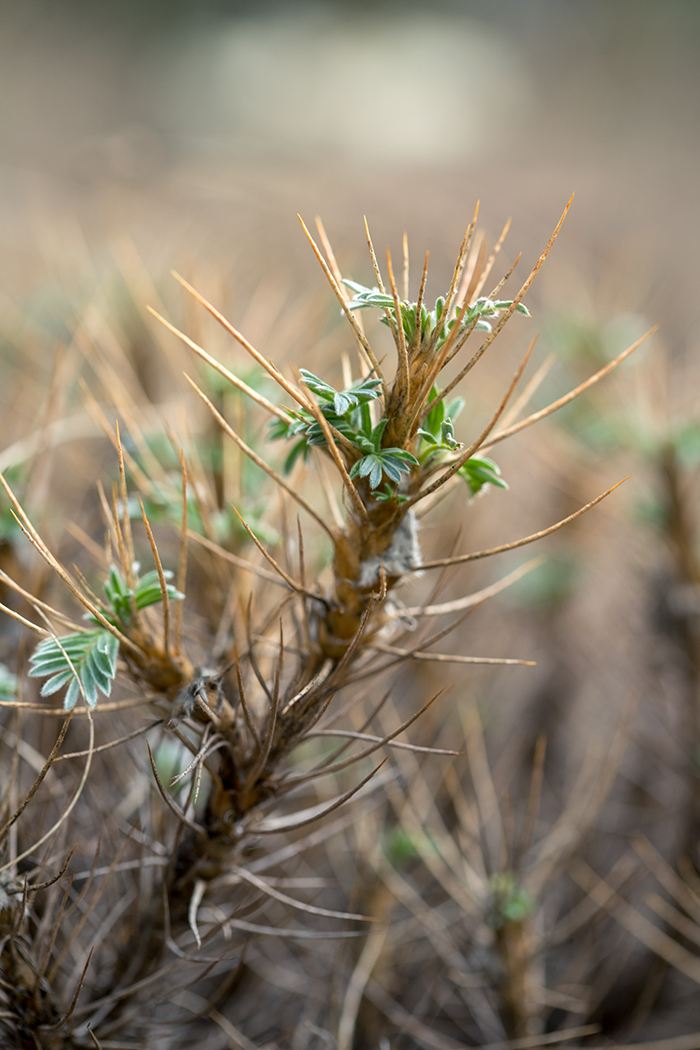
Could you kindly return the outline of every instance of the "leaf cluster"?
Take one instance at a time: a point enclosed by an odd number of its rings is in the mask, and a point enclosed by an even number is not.
[[[535,910],[536,905],[531,897],[517,882],[514,875],[510,872],[505,872],[493,876],[490,881],[491,899],[486,921],[489,926],[496,931],[509,923],[519,923],[528,918]]]
[[[448,320],[445,314],[445,297],[439,296],[431,312],[417,302],[399,301],[399,309],[404,336],[409,344],[414,341],[420,324],[419,344],[424,345],[434,339],[434,349],[439,350],[444,344],[455,325],[459,326],[457,335],[472,328],[491,331],[491,325],[487,318],[493,318],[512,306],[512,300],[492,300],[487,297],[481,297],[462,311],[461,315]],[[381,322],[391,327],[397,323],[396,305],[393,296],[380,291],[377,287],[370,288],[345,278],[343,282],[354,294],[354,298],[348,303],[348,309],[380,308],[386,312]],[[514,310],[530,317],[529,310],[520,302]]]
[[[388,421],[385,417],[373,426],[370,404],[381,396],[381,380],[369,376],[347,389],[339,391],[306,369],[299,369],[305,385],[317,396],[320,409],[329,424],[349,441],[359,455],[350,472],[351,477],[367,478],[371,489],[378,488],[384,474],[391,482],[398,483],[403,473],[418,465],[418,460],[409,452],[399,448],[382,448],[381,443]],[[270,424],[270,436],[272,440],[300,437],[285,460],[284,469],[287,474],[300,455],[306,460],[310,447],[328,448],[327,441],[320,423],[310,414],[302,410],[293,412],[289,410],[290,422],[276,419]]]
[[[384,418],[368,433],[358,433],[357,443],[364,454],[351,468],[350,477],[367,478],[371,489],[378,489],[384,473],[392,482],[399,484],[402,474],[410,472],[412,466],[418,466],[418,460],[410,452],[394,447],[383,449],[380,443],[389,420]]]
[[[100,625],[94,629],[54,638],[47,638],[39,644],[30,658],[30,677],[49,677],[41,689],[41,696],[51,696],[64,686],[70,684],[64,700],[64,710],[72,710],[81,691],[90,707],[96,706],[98,693],[110,696],[120,644],[117,636]],[[134,586],[130,587],[122,574],[112,565],[104,585],[107,602],[103,604],[103,616],[115,627],[126,630],[133,621],[134,610],[139,611],[163,600],[158,573],[155,569],[138,578],[139,564],[133,563]],[[165,584],[169,600],[182,600],[185,596],[171,584]],[[99,624],[95,616],[88,612],[85,618]],[[164,570],[165,579],[172,578],[172,572]]]
[[[96,707],[98,691],[109,697],[115,675],[119,644],[118,639],[104,628],[66,635],[61,638],[47,638],[38,645],[30,659],[29,676],[34,677],[50,676],[41,689],[41,696],[50,696],[70,682],[64,701],[64,710],[72,710],[81,691],[89,707]]]
[[[109,607],[106,611],[106,618],[115,626],[126,626],[131,625],[134,607],[138,611],[162,601],[162,594],[157,570],[148,571],[143,577],[138,578],[139,564],[135,562],[132,568],[135,579],[135,587],[129,587],[126,580],[113,564],[110,568],[108,578],[105,582],[104,587]],[[171,584],[165,584],[169,600],[183,600],[185,596]],[[165,569],[163,574],[166,580],[172,579],[174,573]]]

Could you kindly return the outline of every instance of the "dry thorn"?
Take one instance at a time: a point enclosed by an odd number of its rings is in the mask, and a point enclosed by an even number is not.
[[[450,663],[474,664],[509,665],[536,666],[536,661],[513,659],[477,657],[450,654],[428,653],[418,650],[403,650],[397,647],[380,643],[372,643],[369,648],[392,655],[426,661]]]
[[[455,294],[458,287],[475,228],[479,210],[479,202],[477,201],[472,221],[466,231],[460,248],[445,302],[441,322],[444,317],[444,324],[448,322],[455,299]],[[437,343],[442,326],[439,322],[430,340],[429,349],[434,349]]]
[[[10,827],[14,824],[31,800],[43,781],[52,765],[63,742],[72,718],[72,712],[69,712],[60,730],[55,743],[44,765],[34,783],[26,795],[23,801],[15,812],[5,823],[0,830],[0,841],[2,841]]]
[[[411,387],[410,382],[410,369],[404,329],[400,303],[394,275],[390,251],[387,247],[386,257],[388,273],[391,291],[393,297],[396,322],[396,341],[399,360],[398,378],[402,389],[402,403],[406,405],[410,400]]]
[[[188,922],[195,939],[198,949],[201,950],[202,944],[201,938],[197,926],[197,913],[202,900],[206,891],[206,883],[203,879],[196,878],[188,909]]]
[[[260,366],[303,408],[308,411],[308,405],[300,391],[293,387],[276,367],[254,348],[236,328],[210,303],[193,288],[187,281],[174,271],[173,276],[219,323],[227,331],[240,343]]]
[[[90,950],[75,993],[68,1010],[61,1020],[48,1028],[49,1031],[55,1030],[64,1026],[74,1013],[87,973],[94,950],[93,946]]]
[[[103,410],[82,377],[77,378],[83,394],[85,409],[97,426],[98,430],[102,430],[112,446],[117,452],[117,437],[106,417]],[[147,492],[151,484],[150,480],[127,450],[123,450],[124,457],[137,484]]]
[[[498,255],[505,241],[511,225],[511,218],[509,217],[506,222],[500,236],[482,270],[472,294],[472,298],[477,298],[482,290]],[[508,272],[512,273],[514,267]]]
[[[300,222],[323,271],[340,304],[342,309],[352,328],[372,367],[382,382],[385,400],[387,396],[386,384],[378,361],[371,346],[365,336],[353,313],[348,307],[346,299],[341,288],[336,281],[329,267],[304,223],[302,217],[298,216]]]
[[[485,234],[481,231],[477,231],[473,240],[470,256],[465,265],[457,296],[457,302],[472,302],[475,297],[475,291],[485,263],[487,248]]]
[[[557,238],[569,209],[573,201],[573,194],[572,194],[554,230],[538,260],[524,283],[489,335],[465,368],[460,374],[460,380],[472,369],[495,340],[522,300],[538,274]],[[454,383],[448,389],[453,389]],[[444,391],[442,397],[446,396]]]
[[[333,918],[370,922],[374,921],[372,917],[360,914],[332,910],[310,905],[292,898],[276,889],[267,882],[254,874],[239,866],[233,865],[231,870],[242,880],[256,887],[275,900],[307,913]]]
[[[332,457],[360,519],[365,525],[369,524],[369,517],[366,509],[341,457],[328,423],[319,407],[313,402],[312,413],[322,430]]]
[[[556,360],[556,355],[552,353],[548,356],[529,381],[522,392],[504,415],[501,422],[504,429],[508,428],[512,421],[516,419],[519,414],[530,401],[548,374],[552,366]]]
[[[79,783],[68,805],[63,811],[57,821],[32,845],[16,856],[9,862],[0,867],[0,874],[10,869],[30,855],[54,835],[67,820],[75,807],[84,789],[91,766],[94,749],[94,722],[91,712],[88,707],[87,714],[89,725],[89,748],[87,760]]]
[[[529,347],[501,403],[485,428],[475,442],[450,465],[440,477],[426,488],[421,490],[409,499],[406,506],[410,507],[420,500],[436,491],[448,482],[468,460],[483,445],[486,438],[496,424],[504,410],[528,363],[534,346],[534,341]]]
[[[247,572],[280,586],[284,585],[277,574],[268,571],[228,551],[208,538],[188,528],[187,537],[202,546],[211,551],[224,560]]]
[[[351,1050],[354,1040],[357,1019],[364,993],[372,973],[380,958],[389,930],[389,924],[386,920],[370,931],[362,951],[348,983],[338,1026],[337,1050]]]
[[[269,757],[278,716],[280,693],[280,677],[282,668],[284,651],[282,625],[280,620],[280,651],[275,674],[275,679],[265,735],[259,748],[259,753],[254,764],[247,774],[246,779],[246,785],[249,790],[253,788],[264,769]]]
[[[402,241],[403,255],[403,299],[408,301],[409,297],[409,249],[407,233],[404,232]]]
[[[361,740],[381,744],[402,750],[407,750],[423,754],[429,754],[454,757],[463,753],[450,749],[436,748],[399,742],[361,732],[355,732],[347,730],[319,729],[307,735],[306,739],[317,736],[328,737],[347,737],[348,745],[354,740]]]
[[[320,216],[316,216],[315,221],[321,242],[327,257],[331,271],[335,279],[337,286],[341,289],[347,300],[347,295],[344,290],[342,275]]]
[[[181,448],[180,452],[182,496],[182,510],[180,534],[180,547],[178,563],[177,590],[182,594],[186,594],[186,585],[188,546],[187,542],[188,526],[187,474],[184,453]],[[174,654],[180,654],[182,643],[182,624],[184,609],[184,600],[176,603],[174,622]]]
[[[118,421],[115,421],[115,427],[117,446],[120,487],[122,506],[123,533],[126,547],[128,562],[125,568],[127,582],[130,587],[134,587],[133,575],[131,567],[135,561],[134,545],[128,506],[128,494],[123,452]]]
[[[271,414],[276,416],[285,422],[288,422],[288,416],[284,411],[254,390],[227,369],[219,362],[151,308],[147,307],[151,314],[199,356],[203,360],[213,368],[236,388],[245,394],[254,402],[262,407]]]
[[[271,818],[254,825],[254,834],[276,834],[288,831],[294,831],[326,816],[348,801],[355,795],[375,776],[389,759],[385,759],[354,787],[337,798],[329,805],[322,804],[317,807],[312,807],[310,811],[302,811],[301,819],[285,822],[285,818]]]
[[[513,542],[489,549],[465,555],[460,555],[453,557],[424,563],[417,571],[436,568],[451,565],[461,564],[497,554],[520,547],[540,539],[556,531],[586,512],[603,500],[627,480],[628,476],[582,507],[575,512],[550,527]]]
[[[134,644],[105,618],[100,610],[85,596],[67,571],[48,549],[28,518],[2,474],[0,474],[0,481],[13,505],[15,517],[22,531],[40,555],[66,585],[73,595],[97,620],[104,628],[110,631],[121,643],[136,652],[141,652]],[[29,621],[23,621],[26,625],[36,629]]]
[[[164,788],[157,771],[153,754],[149,743],[147,741],[147,747],[151,766],[158,790],[168,808],[174,814],[178,821],[201,837],[207,838],[206,830],[198,824],[187,817],[177,805]]]
[[[98,1050],[103,1050],[102,1044],[98,1040],[91,1028],[89,1024],[87,1026],[87,1030],[92,1040],[94,1047]]]
[[[596,383],[615,368],[658,330],[658,326],[654,326],[639,339],[619,355],[615,359],[577,387],[545,408],[535,413],[523,420],[495,434],[491,439],[484,442],[484,448],[488,448],[514,434],[548,416],[573,400]]]
[[[387,294],[384,286],[375,251],[370,233],[366,215],[364,218],[364,224],[369,253],[377,283],[377,287],[382,294]]]
[[[415,346],[411,349],[417,350],[421,343],[422,337],[422,310],[424,303],[425,290],[427,281],[428,265],[430,252],[426,251],[424,263],[416,306],[416,321]]]
[[[525,575],[541,565],[545,560],[545,555],[540,555],[514,570],[497,582],[489,586],[462,598],[439,604],[404,608],[400,611],[407,616],[424,617],[440,616],[457,612],[482,604],[486,600],[512,585]]]
[[[13,610],[1,603],[0,604],[0,610],[20,624],[26,627],[36,633],[43,638],[50,637],[51,633],[45,629],[38,626],[20,615]],[[14,706],[16,701],[2,701],[3,705]]]
[[[399,726],[396,730],[380,738],[375,738],[370,747],[344,760],[330,763],[326,760],[320,767],[308,773],[299,775],[288,780],[284,787],[310,781],[324,775],[334,774],[357,763],[393,741],[395,737],[405,731],[425,713],[442,694],[445,690],[440,690],[413,715]],[[347,734],[354,739],[358,738],[365,739],[364,734]],[[413,750],[425,751],[421,748],[409,748]],[[317,735],[325,735],[323,731],[318,731]],[[445,753],[456,754],[456,752],[442,752]],[[435,749],[426,749],[432,752]]]
[[[271,477],[275,484],[286,491],[327,533],[331,539],[335,538],[334,532],[306,500],[280,475],[250,448],[230,426],[209,399],[185,372],[185,377],[198,395],[206,405],[214,417],[225,432],[251,460]]]
[[[95,754],[112,749],[124,743],[143,735],[159,725],[163,725],[163,719],[158,718],[145,726],[108,743],[98,746],[93,749],[93,753]],[[87,755],[89,751],[81,750],[58,756],[55,760],[57,763],[63,761]]]
[[[140,493],[138,493],[138,500],[144,524],[154,559],[158,576],[163,607],[163,644],[166,657],[170,654],[170,641],[169,637],[170,631],[170,601],[167,589],[167,585],[160,557],[152,530],[146,513]]]
[[[234,506],[233,509],[250,538],[258,549],[268,562],[288,585],[295,592],[317,601],[325,602],[322,596],[308,590],[294,580],[277,562],[269,553],[258,539]]]

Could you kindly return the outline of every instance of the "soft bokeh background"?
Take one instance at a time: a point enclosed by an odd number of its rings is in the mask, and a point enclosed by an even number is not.
[[[46,211],[58,223],[76,224],[92,248],[128,231],[149,255],[171,261],[182,248],[234,260],[245,253],[247,269],[278,264],[305,275],[313,267],[294,215],[321,214],[341,253],[361,251],[361,215],[367,212],[380,244],[408,229],[418,254],[431,247],[437,266],[453,251],[478,197],[492,235],[510,213],[516,221],[510,241],[533,253],[542,243],[572,191],[578,193],[559,256],[571,257],[592,289],[603,281],[629,310],[648,313],[680,351],[692,342],[697,319],[695,245],[700,97],[700,10],[694,0],[581,0],[438,0],[428,2],[289,3],[200,0],[126,0],[120,3],[7,1],[0,6],[0,228],[4,247],[0,271],[7,294],[39,252],[47,252]],[[63,251],[70,252],[70,233],[65,230]]]

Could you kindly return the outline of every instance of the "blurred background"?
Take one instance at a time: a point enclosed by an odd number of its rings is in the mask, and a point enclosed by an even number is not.
[[[605,279],[609,296],[620,294],[627,310],[647,312],[681,353],[692,341],[697,319],[695,245],[700,97],[700,10],[694,0],[581,0],[433,0],[298,3],[267,0],[127,0],[95,4],[85,0],[5,0],[0,6],[0,274],[6,295],[46,247],[40,216],[47,208],[55,220],[77,225],[91,249],[126,231],[153,257],[171,261],[180,249],[233,259],[244,252],[248,272],[253,242],[268,266],[309,274],[314,267],[294,216],[320,213],[340,252],[361,251],[361,217],[366,212],[380,244],[407,229],[418,256],[429,246],[437,259],[454,252],[477,198],[493,233],[512,213],[517,250],[539,249],[572,191],[578,195],[557,257],[570,256],[593,285]]]

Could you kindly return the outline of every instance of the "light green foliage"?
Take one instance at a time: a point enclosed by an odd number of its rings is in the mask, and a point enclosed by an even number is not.
[[[411,453],[395,447],[381,448],[381,440],[388,421],[385,417],[369,432],[357,433],[357,446],[366,454],[353,465],[350,471],[350,477],[368,478],[371,490],[378,488],[384,474],[392,481],[396,483],[400,482],[402,473],[410,472],[411,466],[418,466],[418,461]]]
[[[321,411],[331,426],[348,439],[362,456],[352,467],[351,476],[369,477],[370,488],[376,489],[380,485],[383,473],[393,482],[399,482],[401,473],[409,470],[411,465],[417,465],[417,461],[412,454],[400,449],[381,449],[381,439],[387,423],[385,418],[373,427],[369,404],[380,396],[381,380],[369,377],[343,391],[338,391],[305,369],[301,369],[300,373],[306,385],[317,397]],[[270,426],[271,439],[300,437],[285,461],[284,469],[287,473],[300,455],[306,458],[310,447],[327,448],[326,438],[318,421],[304,411],[290,412],[289,424],[277,419]]]
[[[108,697],[116,671],[119,641],[112,633],[101,626],[93,630],[43,640],[31,655],[29,675],[33,677],[51,676],[41,689],[41,696],[51,696],[65,685],[69,685],[64,701],[64,710],[72,710],[81,691],[90,707],[96,706],[98,691]],[[163,600],[157,571],[153,570],[138,578],[139,564],[134,562],[135,586],[131,589],[115,566],[111,566],[104,588],[107,599],[103,614],[108,621],[121,629],[127,629],[133,622],[134,609],[139,611]],[[170,584],[165,584],[169,600],[182,600],[185,596]],[[89,612],[85,617],[95,623],[100,622]],[[164,571],[165,578],[172,578],[172,572]]]
[[[391,500],[395,500],[397,504],[405,503],[409,497],[401,494],[393,490],[390,485],[386,483],[383,491],[374,491],[374,498],[379,502],[387,502]]]
[[[487,922],[492,929],[499,930],[508,923],[518,923],[523,921],[535,911],[536,906],[534,901],[523,889],[519,887],[513,874],[509,872],[494,875],[490,880],[491,900]]]
[[[393,867],[400,871],[408,862],[428,853],[436,856],[438,852],[431,834],[425,832],[412,832],[403,826],[399,825],[391,828],[382,835],[382,845],[384,853]]]
[[[419,458],[422,465],[432,459],[440,451],[454,451],[462,447],[462,443],[455,440],[454,433],[454,421],[461,412],[464,406],[464,399],[459,397],[446,404],[444,399],[438,401],[428,413],[422,427],[417,431],[422,440]],[[430,391],[430,402],[434,401],[439,397],[440,391],[435,384]]]
[[[434,349],[439,350],[450,334],[456,323],[460,325],[458,334],[471,328],[491,331],[491,325],[486,318],[495,317],[512,306],[512,301],[502,300],[491,300],[483,296],[466,308],[461,319],[455,317],[447,321],[444,315],[445,299],[439,296],[433,310],[429,311],[422,305],[420,312],[420,340],[423,344],[432,338],[437,329],[438,333]],[[381,292],[376,287],[370,288],[346,279],[342,282],[354,293],[355,297],[348,305],[348,309],[379,308],[387,311],[391,320],[386,315],[381,319],[384,324],[396,323],[396,307],[392,296]],[[408,342],[414,339],[418,325],[418,304],[414,302],[399,301],[399,308],[404,334]],[[515,307],[517,312],[530,316],[526,307],[521,303]]]
[[[381,441],[388,422],[384,417],[373,427],[369,405],[380,396],[380,381],[369,378],[346,390],[338,391],[307,370],[300,369],[304,382],[318,397],[321,410],[328,422],[354,445],[363,454],[350,470],[350,477],[367,478],[371,489],[378,490],[384,476],[396,485],[400,483],[402,473],[409,473],[412,467],[422,466],[440,454],[455,452],[463,446],[454,436],[454,421],[464,406],[463,398],[456,398],[447,405],[442,399],[431,409],[418,433],[420,440],[419,458],[402,448],[381,448]],[[269,427],[272,440],[300,437],[285,460],[284,471],[289,472],[299,456],[306,458],[311,446],[327,448],[325,436],[319,422],[304,411],[290,411],[290,422],[275,419]],[[473,457],[457,472],[467,482],[473,496],[488,484],[504,489],[508,488],[496,463],[490,459]],[[378,501],[405,499],[386,484],[384,490],[375,494]],[[439,396],[439,389],[435,385],[431,392],[431,401]]]
[[[422,427],[418,432],[421,438],[421,448],[419,454],[419,462],[423,465],[436,458],[443,458],[445,454],[459,450],[463,445],[454,438],[454,422],[464,407],[464,399],[457,398],[446,405],[444,399],[437,402],[429,412]],[[500,469],[492,459],[472,457],[457,472],[469,486],[472,495],[476,495],[487,484],[507,490],[508,484],[500,477]],[[437,386],[433,386],[430,396],[431,402],[438,398],[440,392]]]
[[[494,461],[485,457],[472,457],[459,469],[458,473],[469,485],[472,495],[476,495],[484,486],[489,485],[503,489],[508,489],[508,484],[500,477],[500,469]]]
[[[134,563],[133,570],[136,585],[133,589],[128,587],[125,579],[113,565],[110,568],[108,580],[104,583],[104,589],[112,615],[107,611],[106,618],[116,626],[127,626],[132,622],[133,608],[141,610],[162,600],[162,594],[157,570],[152,570],[139,579],[138,575],[139,565]],[[169,600],[183,600],[185,596],[170,584],[165,584]],[[173,573],[166,569],[163,574],[166,580],[172,579]]]
[[[39,644],[30,658],[29,675],[33,677],[51,676],[41,689],[41,696],[51,695],[70,682],[64,701],[64,710],[71,710],[75,705],[81,690],[90,708],[96,705],[98,691],[109,697],[115,673],[119,646],[117,638],[103,628],[64,636],[60,639],[48,638]]]
[[[350,410],[370,402],[379,396],[380,380],[372,378],[367,378],[349,389],[339,392],[305,369],[300,369],[300,374],[306,386],[315,393],[318,399],[323,404],[325,413],[325,405],[332,405],[334,414],[341,417],[346,415]]]

